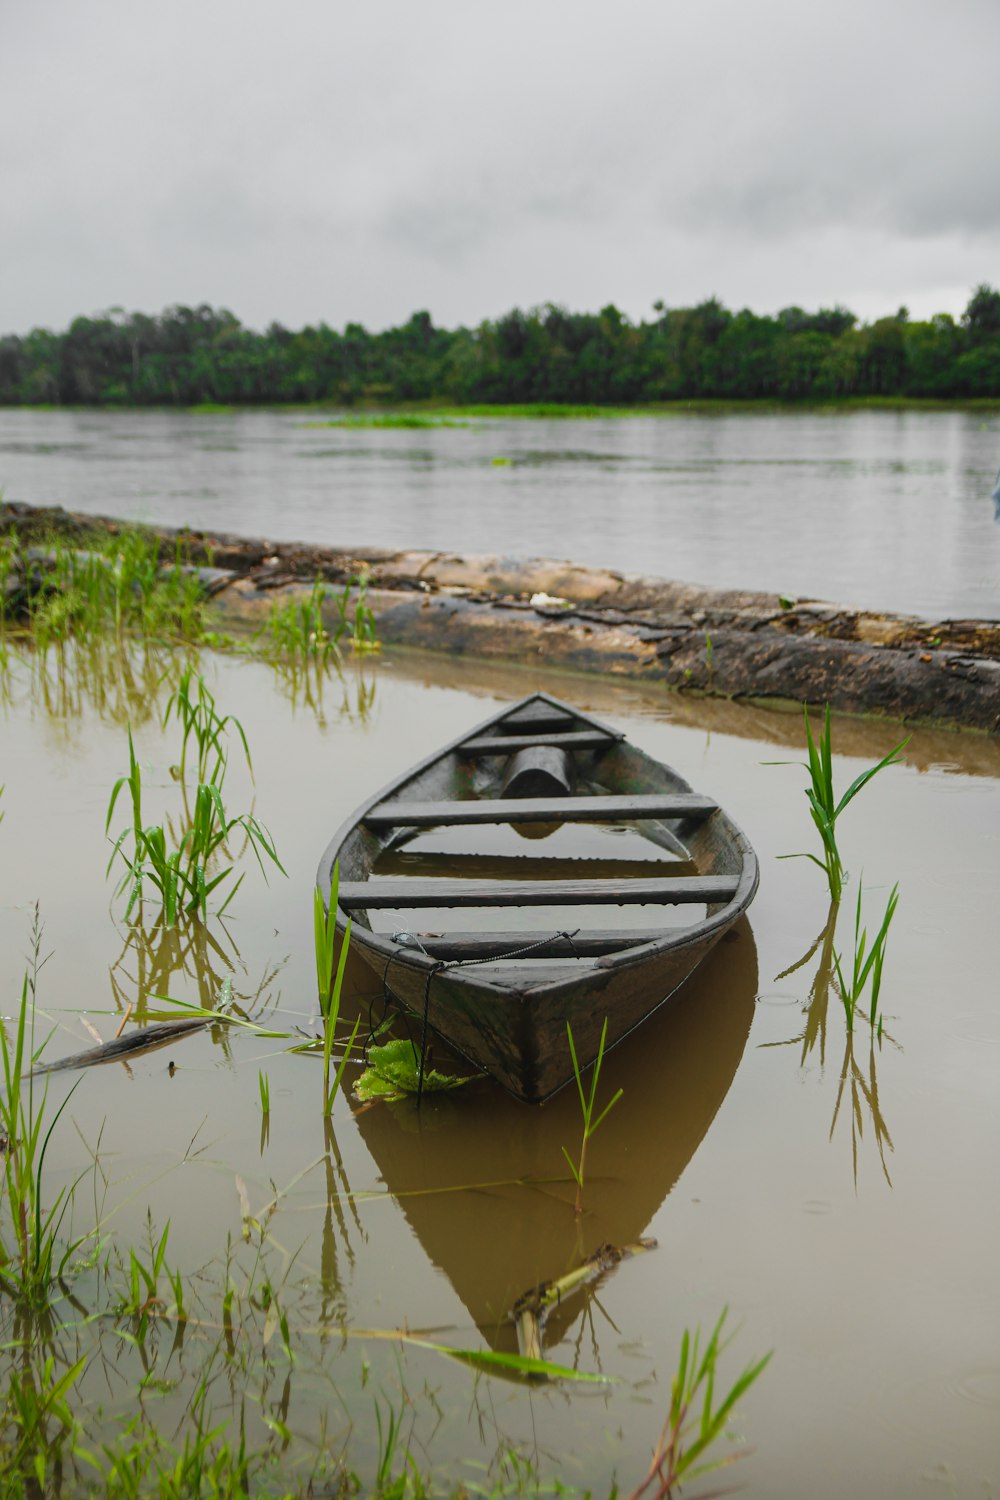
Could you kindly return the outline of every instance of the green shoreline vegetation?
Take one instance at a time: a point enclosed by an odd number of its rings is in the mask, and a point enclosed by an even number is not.
[[[360,420],[345,425],[420,427],[419,411],[440,410],[443,420],[477,416],[574,417],[699,410],[794,403],[842,410],[855,405],[1000,403],[1000,293],[985,283],[976,286],[960,319],[943,312],[925,320],[911,319],[906,308],[866,324],[842,306],[813,312],[790,306],[771,316],[728,309],[714,297],[689,309],[654,303],[652,319],[633,322],[612,304],[595,313],[578,313],[550,304],[452,330],[436,327],[427,311],[415,312],[405,324],[376,333],[350,322],[341,333],[322,322],[295,332],[273,322],[262,334],[245,327],[225,308],[175,306],[156,316],[114,309],[96,317],[78,317],[63,334],[43,329],[0,337],[0,406],[180,407],[207,414],[225,414],[246,406],[338,407],[400,411],[399,418]]]

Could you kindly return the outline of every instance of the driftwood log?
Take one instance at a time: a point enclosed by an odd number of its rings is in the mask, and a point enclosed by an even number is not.
[[[551,561],[459,556],[432,551],[347,550],[205,532],[156,529],[165,563],[173,562],[177,541],[213,597],[224,628],[253,627],[266,617],[274,600],[306,592],[317,578],[342,585],[364,573],[380,639],[385,643],[643,679],[732,699],[828,702],[837,710],[1000,733],[1000,621],[968,619],[927,620],[847,609],[815,600],[788,600],[773,594],[705,588]],[[62,510],[0,505],[0,531],[17,531],[25,542],[41,542],[57,535],[82,547],[96,532],[116,533],[128,523]]]

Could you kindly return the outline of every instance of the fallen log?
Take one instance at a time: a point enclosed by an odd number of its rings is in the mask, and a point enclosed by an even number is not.
[[[828,702],[839,711],[1000,733],[1000,621],[967,619],[930,621],[746,591],[718,590],[551,561],[463,556],[431,551],[345,550],[199,531],[155,529],[165,566],[174,565],[179,544],[187,566],[198,570],[223,629],[251,629],[267,618],[274,603],[308,591],[317,578],[342,586],[364,576],[379,635],[383,643],[644,679],[682,690],[737,699]],[[127,523],[59,510],[0,505],[0,530],[17,532],[24,544],[50,541],[55,535],[82,547],[98,532],[117,534]]]

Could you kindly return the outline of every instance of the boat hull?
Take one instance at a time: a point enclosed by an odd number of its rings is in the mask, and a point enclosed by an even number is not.
[[[351,949],[368,964],[375,978],[384,982],[405,1008],[481,1071],[486,1072],[517,1098],[530,1103],[542,1103],[572,1078],[567,1039],[567,1022],[571,1025],[578,1059],[595,1060],[604,1024],[607,1020],[606,1048],[616,1045],[677,992],[729,928],[728,924],[707,935],[642,959],[628,969],[596,970],[532,988],[526,978],[516,990],[454,968],[431,973],[408,963],[405,957],[394,957],[388,965],[383,952],[373,950],[363,930],[353,929]]]
[[[540,1104],[574,1077],[566,1030],[569,1023],[580,1067],[595,1061],[606,1022],[608,1047],[614,1046],[669,1000],[745,911],[757,889],[758,864],[747,839],[720,807],[694,794],[681,776],[570,706],[540,694],[501,712],[392,783],[359,809],[330,842],[317,876],[326,897],[338,870],[338,931],[352,918],[351,951],[366,962],[378,984],[418,1021],[421,1040],[432,1032],[520,1100]],[[541,724],[546,713],[569,724],[574,788],[563,800],[541,797],[538,804],[548,817],[562,810],[569,820],[584,819],[592,805],[606,822],[608,804],[621,809],[624,821],[669,854],[660,869],[685,871],[683,878],[654,881],[625,880],[608,895],[608,881],[572,881],[574,899],[604,904],[702,901],[707,889],[709,897],[686,927],[655,916],[639,942],[623,926],[620,946],[587,932],[584,913],[581,954],[567,937],[550,943],[544,929],[520,935],[529,939],[516,953],[488,931],[455,943],[403,939],[372,927],[371,910],[380,905],[417,905],[396,892],[417,888],[398,881],[385,902],[386,886],[371,880],[381,857],[439,818],[443,824],[513,821],[524,816],[524,799],[503,802],[502,788],[511,759],[502,748],[531,737],[513,733],[528,714]],[[476,883],[425,881],[421,896],[424,906],[545,904],[544,880],[533,903],[526,882]],[[451,892],[439,903],[436,891]]]

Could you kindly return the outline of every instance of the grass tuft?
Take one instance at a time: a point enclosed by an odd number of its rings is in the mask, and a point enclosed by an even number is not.
[[[136,757],[130,725],[128,730],[129,772],[116,781],[109,800],[105,829],[108,834],[120,793],[127,787],[132,809],[132,822],[116,837],[106,871],[107,875],[119,858],[125,867],[115,895],[127,894],[126,921],[148,885],[154,887],[167,927],[174,926],[182,915],[207,915],[207,900],[233,872],[233,866],[222,862],[228,854],[228,841],[235,829],[241,829],[266,879],[263,855],[285,875],[270,834],[252,812],[229,817],[221,795],[226,762],[218,737],[230,722],[236,726],[249,764],[250,756],[242,726],[230,716],[219,718],[212,695],[201,685],[197,700],[210,706],[193,727],[185,719],[185,706],[192,707],[189,694],[176,698],[178,715],[185,726],[180,775],[182,780],[188,736],[194,732],[199,745],[199,769],[204,754],[206,766],[214,753],[209,780],[198,782],[193,809],[178,840],[173,844],[166,824],[144,824],[141,769]],[[219,913],[225,910],[242,882],[242,874],[231,887]]]
[[[684,1331],[676,1373],[672,1381],[671,1403],[646,1478],[631,1494],[630,1500],[669,1500],[682,1482],[690,1482],[707,1473],[730,1465],[746,1454],[738,1451],[717,1459],[706,1458],[707,1450],[723,1436],[736,1404],[760,1376],[772,1357],[770,1353],[746,1366],[720,1402],[716,1404],[717,1363],[732,1339],[722,1339],[727,1312],[724,1308],[702,1352],[699,1331]],[[695,1409],[700,1398],[700,1414]]]
[[[339,960],[334,970],[336,943],[336,915],[340,868],[335,863],[328,908],[324,906],[323,895],[318,885],[314,891],[314,940],[318,997],[323,1026],[323,1115],[328,1119],[332,1113],[333,1104],[360,1027],[360,1015],[356,1020],[331,1083],[330,1076],[332,1051],[340,1010],[342,987],[350,944],[351,922],[349,917],[340,949]]]
[[[35,1045],[35,1000],[40,959],[41,929],[36,905],[34,917],[32,966],[22,983],[13,1044],[9,1043],[5,1027],[0,1024],[0,1060],[2,1064],[4,1093],[0,1106],[3,1170],[0,1187],[0,1288],[19,1308],[39,1310],[47,1306],[52,1289],[81,1240],[59,1247],[59,1236],[76,1184],[60,1189],[47,1207],[42,1183],[46,1154],[56,1126],[81,1080],[76,1081],[51,1119],[47,1119],[48,1078],[42,1087],[40,1099],[32,1069],[44,1045]]]
[[[821,839],[823,858],[807,853],[779,856],[779,858],[807,858],[820,867],[826,875],[832,901],[839,904],[846,874],[836,835],[836,825],[841,815],[862,789],[881,771],[901,759],[901,753],[910,740],[908,736],[875,765],[868,768],[854,780],[843,795],[838,799],[833,785],[832,744],[829,703],[825,708],[824,728],[818,739],[814,741],[807,705],[804,709],[809,762],[804,763],[810,777],[810,784],[805,790],[812,819]]]

